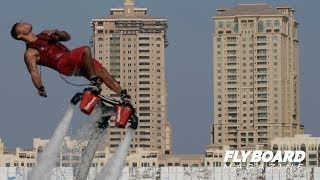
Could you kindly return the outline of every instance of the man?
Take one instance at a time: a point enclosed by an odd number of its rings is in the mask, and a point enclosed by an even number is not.
[[[45,66],[53,69],[62,74],[69,76],[74,75],[79,76],[83,76],[91,82],[91,87],[97,91],[101,92],[101,79],[105,85],[123,98],[130,98],[126,90],[122,90],[118,83],[97,60],[92,58],[90,47],[84,46],[75,49],[71,51],[63,45],[60,41],[70,41],[70,36],[66,31],[52,30],[46,30],[37,35],[32,32],[32,25],[24,22],[20,22],[14,24],[11,30],[11,35],[14,39],[24,41],[26,44],[26,50],[24,55],[24,59],[28,70],[30,73],[32,81],[40,96],[47,97],[47,94],[44,87],[39,73],[37,69],[37,65]]]

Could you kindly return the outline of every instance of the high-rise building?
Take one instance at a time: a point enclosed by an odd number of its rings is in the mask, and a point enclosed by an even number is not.
[[[125,0],[122,8],[111,8],[110,15],[99,18],[92,19],[93,36],[92,41],[94,48],[95,58],[99,60],[103,65],[119,82],[122,88],[127,89],[132,98],[133,104],[136,108],[139,119],[139,124],[134,141],[131,146],[132,151],[136,148],[143,148],[147,150],[158,150],[164,154],[169,154],[171,151],[171,128],[167,118],[167,86],[165,74],[165,49],[168,45],[166,33],[167,29],[167,20],[163,18],[151,16],[147,14],[147,8],[136,8],[133,0]],[[107,144],[112,152],[116,149],[123,138],[126,130],[119,129],[112,127],[108,129]],[[116,95],[108,89],[104,93],[113,97]]]
[[[214,66],[214,122],[211,132],[211,143],[218,145],[230,145],[230,149],[240,149],[253,148],[259,145],[266,148],[270,148],[271,139],[275,137],[292,137],[296,134],[303,133],[303,127],[300,123],[299,98],[299,42],[297,34],[298,23],[295,18],[294,9],[287,7],[282,7],[274,8],[266,4],[242,4],[229,9],[217,9],[218,13],[214,18],[215,27],[213,36]]]

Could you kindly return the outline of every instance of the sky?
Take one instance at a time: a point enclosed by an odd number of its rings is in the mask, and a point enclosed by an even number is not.
[[[253,3],[267,3],[273,6],[288,5],[296,9],[296,17],[299,23],[300,57],[300,99],[301,121],[305,128],[305,132],[316,136],[320,136],[319,128],[320,124],[318,116],[320,97],[319,62],[319,46],[320,38],[318,30],[320,29],[319,10],[320,1],[314,0],[305,1],[299,0],[240,1],[236,0],[136,0],[136,6],[148,8],[149,15],[164,17],[168,20],[168,33],[169,45],[166,51],[166,75],[168,86],[167,98],[168,116],[173,132],[173,153],[203,153],[210,142],[210,127],[213,123],[213,42],[212,38],[213,30],[213,21],[212,17],[216,15],[216,9],[223,7],[232,7],[238,4]],[[53,1],[33,0],[24,1],[18,0],[2,0],[0,8],[0,50],[1,56],[0,77],[0,137],[8,148],[32,146],[32,138],[50,138],[57,124],[63,115],[71,97],[77,92],[83,89],[68,85],[60,77],[58,73],[46,68],[41,68],[42,79],[48,94],[48,98],[42,98],[38,96],[25,67],[23,56],[25,45],[12,39],[9,32],[14,23],[21,20],[34,24],[34,32],[38,33],[44,29],[54,29],[65,30],[71,34],[72,40],[65,44],[71,49],[80,46],[88,44],[92,31],[89,25],[92,18],[108,15],[110,8],[122,7],[123,1],[119,0],[107,0],[73,1],[57,0]],[[71,131],[76,130],[86,121],[86,117],[78,110],[74,118]],[[69,81],[76,83],[86,83],[82,77],[67,77]]]

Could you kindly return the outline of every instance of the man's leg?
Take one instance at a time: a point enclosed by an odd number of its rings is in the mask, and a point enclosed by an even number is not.
[[[84,75],[89,79],[94,76],[96,76],[96,74],[92,59],[92,56],[90,47],[86,46],[84,46],[83,49],[82,59],[83,65],[83,69],[85,74]]]
[[[102,67],[97,66],[96,73],[99,78],[103,81],[105,85],[113,91],[118,94],[120,94],[122,88],[120,86],[117,80],[110,74],[109,73],[105,68],[100,65]],[[95,59],[95,61],[96,63],[94,64],[98,63],[98,61],[97,63]]]
[[[89,47],[85,46],[83,48],[83,55],[82,59],[85,73],[84,75],[90,80],[94,81],[98,80],[94,78],[95,76],[100,78],[106,85],[109,88],[118,94],[120,94],[121,88],[117,81],[112,77],[105,68],[103,68],[101,64],[96,60],[92,58],[91,50]]]

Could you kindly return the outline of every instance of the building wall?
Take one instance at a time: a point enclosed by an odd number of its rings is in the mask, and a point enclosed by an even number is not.
[[[290,138],[291,137],[283,138],[276,138],[271,141],[272,150],[291,151],[301,150],[306,152],[306,158],[304,162],[303,160],[303,164],[307,166],[319,166],[320,164],[320,138],[318,137],[312,137],[311,135],[307,134],[300,134]]]
[[[125,1],[123,8],[111,9],[111,15],[106,17],[98,18],[92,20],[94,52],[95,56],[120,84],[122,88],[127,89],[132,98],[133,103],[136,108],[139,119],[139,126],[136,132],[135,138],[130,150],[134,152],[134,148],[144,148],[147,150],[158,150],[163,153],[171,153],[171,133],[169,121],[167,119],[167,84],[165,74],[165,48],[167,45],[166,33],[167,25],[167,20],[162,18],[152,17],[147,14],[147,9],[134,7],[133,2]],[[115,129],[112,120],[111,127],[108,132],[108,145],[112,152],[116,149],[123,138],[126,130]],[[117,97],[113,92],[105,88],[104,94]]]
[[[295,179],[297,178],[305,180],[310,179],[320,179],[320,167],[304,168],[299,171],[286,171],[286,169],[282,169],[278,170],[274,169],[266,169],[266,173],[262,176],[255,171],[238,170],[234,169],[230,170],[224,169],[221,167],[204,168],[198,167],[189,168],[181,167],[173,167],[151,168],[135,168],[123,167],[122,174],[119,180],[137,179],[160,180],[191,180],[212,179],[225,180],[250,179],[257,179],[257,177],[263,179],[282,180],[288,178]],[[23,179],[27,178],[27,174],[30,170],[30,168],[0,168],[0,177],[4,179]],[[58,168],[54,173],[50,174],[51,179],[74,179],[72,169],[68,168]],[[99,172],[101,170],[97,168],[91,168],[88,176],[88,180],[93,180]]]
[[[230,145],[230,149],[238,149],[253,148],[257,145],[262,145],[266,149],[270,148],[271,139],[275,137],[292,137],[296,134],[303,133],[303,126],[300,125],[299,98],[299,43],[297,35],[297,28],[298,24],[295,19],[294,12],[291,8],[277,8],[277,10],[267,5],[254,4],[252,5],[240,5],[235,8],[227,10],[218,10],[218,15],[214,17],[215,26],[213,36],[214,68],[214,123],[211,130],[212,136],[210,141],[214,144]],[[266,15],[255,10],[262,7],[269,10]]]
[[[135,148],[132,152],[128,153],[126,160],[126,166],[133,167],[154,167],[175,166],[194,167],[198,167],[203,166],[203,161],[204,155],[198,154],[191,155],[171,154],[164,154],[156,150],[147,150],[144,148]],[[37,159],[44,149],[43,148],[49,141],[43,139],[37,138],[33,140],[33,148],[18,148],[11,150],[5,150],[4,153],[0,154],[0,167],[32,167],[36,165]],[[69,137],[65,137],[60,149],[59,159],[57,163],[57,167],[76,167],[80,161],[81,153],[82,148],[86,146],[87,142],[83,141],[79,141],[73,140]],[[100,168],[105,166],[107,161],[111,158],[113,154],[108,146],[107,146],[103,148],[101,147],[96,151],[95,156],[92,162],[91,167],[96,168]]]

